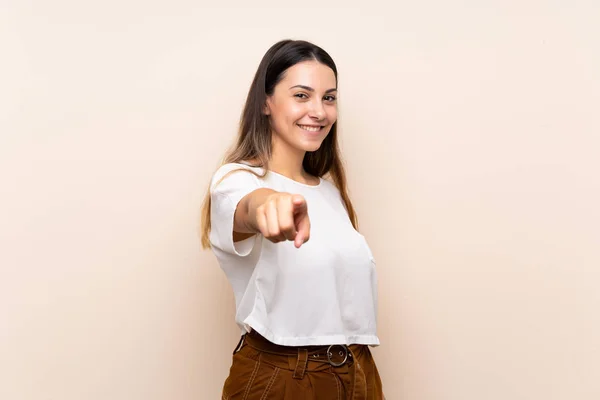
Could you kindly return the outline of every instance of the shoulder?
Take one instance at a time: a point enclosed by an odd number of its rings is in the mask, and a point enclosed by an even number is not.
[[[240,163],[227,163],[218,168],[213,175],[210,183],[211,190],[216,188],[220,183],[235,176],[234,180],[240,182],[240,181],[249,180],[253,182],[257,181],[259,177],[263,175],[262,169],[257,167],[252,167],[248,165]]]
[[[342,202],[342,197],[340,192],[337,186],[329,179],[322,177],[321,182],[319,189],[323,195],[324,195],[332,201],[336,203]]]
[[[339,190],[335,184],[329,179],[327,178],[321,177],[321,189],[324,191],[337,194],[339,195]]]
[[[262,174],[262,168],[256,167],[241,163],[226,163],[219,167],[216,171],[213,178],[221,178],[230,173],[236,171],[242,171],[242,172],[246,171]]]

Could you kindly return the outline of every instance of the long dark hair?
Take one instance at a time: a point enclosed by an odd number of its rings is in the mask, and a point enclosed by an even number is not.
[[[272,95],[277,84],[282,80],[287,69],[300,62],[314,60],[327,66],[333,70],[337,84],[338,76],[337,67],[329,54],[317,45],[301,40],[282,40],[271,47],[262,58],[250,88],[240,121],[237,143],[226,155],[222,164],[252,160],[253,165],[262,167],[266,174],[272,153],[271,128],[269,117],[263,112],[268,96]],[[336,121],[319,148],[313,152],[306,152],[303,162],[303,167],[308,174],[319,177],[329,176],[340,192],[354,228],[358,230],[358,223],[356,214],[348,195],[346,178],[338,142],[337,127]],[[202,212],[201,239],[203,248],[210,248],[210,188],[205,197]]]

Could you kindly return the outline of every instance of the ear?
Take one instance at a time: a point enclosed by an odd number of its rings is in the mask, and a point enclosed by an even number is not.
[[[263,107],[263,114],[267,116],[271,115],[271,113],[269,105],[269,99],[267,98]]]

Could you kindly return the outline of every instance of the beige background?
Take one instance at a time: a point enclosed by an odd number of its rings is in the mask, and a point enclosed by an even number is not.
[[[408,400],[591,400],[600,398],[600,179],[600,24],[598,1],[487,1],[315,2],[292,8],[237,0],[230,8],[212,8],[195,1],[2,1],[0,8],[0,398],[4,400],[118,400],[217,399],[237,340],[231,291],[211,252],[200,252],[197,231],[199,206],[210,175],[233,137],[243,101],[260,58],[271,44],[286,37],[309,39],[330,51],[340,69],[340,124],[352,195],[379,267],[381,346],[375,350],[388,398]]]

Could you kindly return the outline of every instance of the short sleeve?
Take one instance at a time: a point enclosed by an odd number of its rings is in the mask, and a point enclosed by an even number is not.
[[[233,238],[234,215],[238,204],[241,199],[248,194],[264,186],[261,181],[254,173],[250,172],[250,167],[238,164],[226,164],[217,170],[212,179],[210,188],[211,198],[211,231],[210,236],[211,246],[215,247],[227,253],[240,256],[247,256],[252,250],[258,235],[245,240],[234,243]]]

